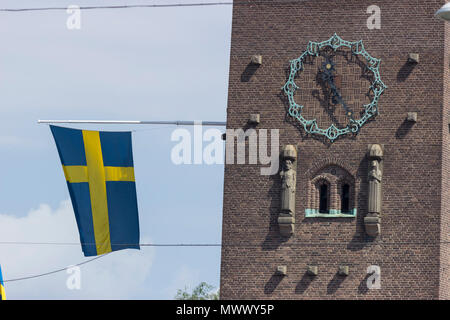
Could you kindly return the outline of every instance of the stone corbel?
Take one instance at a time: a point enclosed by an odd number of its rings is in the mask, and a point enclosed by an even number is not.
[[[383,154],[383,147],[378,144],[371,144],[369,146],[367,155],[369,164],[368,169],[368,214],[364,219],[365,229],[367,234],[372,237],[376,237],[380,234],[382,197],[381,189],[382,185],[383,170],[382,166]]]
[[[278,224],[281,236],[289,237],[294,233],[295,219],[295,202],[297,166],[297,151],[294,145],[286,145],[281,152],[281,157],[282,167],[280,172],[281,182],[281,210],[278,219]]]

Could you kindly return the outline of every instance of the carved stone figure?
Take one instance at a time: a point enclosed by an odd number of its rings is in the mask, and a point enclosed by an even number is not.
[[[281,235],[288,237],[292,235],[294,231],[295,217],[295,204],[296,182],[296,167],[297,153],[296,148],[292,145],[286,145],[283,149],[281,156],[282,163],[282,167],[280,174],[282,188],[281,189],[281,210],[278,219],[279,226]]]
[[[285,213],[289,213],[293,215],[295,212],[295,203],[296,181],[296,172],[293,168],[293,161],[290,159],[286,159],[283,164],[285,170],[280,172],[282,188],[281,206],[281,210]]]
[[[369,145],[369,151],[368,156],[369,162],[368,183],[369,181],[368,190],[368,213],[364,220],[366,231],[367,234],[372,237],[376,237],[380,232],[380,228],[381,220],[380,216],[381,212],[382,198],[381,188],[382,184],[382,166],[383,150],[381,146],[377,144]]]
[[[369,178],[369,189],[368,210],[369,214],[372,213],[380,214],[381,210],[381,187],[382,173],[380,169],[380,163],[376,160],[370,161]]]

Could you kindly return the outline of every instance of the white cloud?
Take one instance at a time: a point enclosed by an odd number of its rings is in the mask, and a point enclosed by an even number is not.
[[[55,274],[28,280],[5,283],[7,299],[132,299],[145,297],[146,287],[144,283],[149,274],[155,251],[151,248],[145,247],[140,250],[125,250],[114,252],[104,257],[81,266],[81,290],[69,290],[66,286],[66,281],[69,276],[65,271]],[[80,243],[75,219],[70,201],[63,201],[56,210],[45,204],[40,205],[38,209],[32,210],[24,217],[20,218],[0,213],[0,241],[35,242]],[[13,279],[48,272],[82,262],[90,259],[83,256],[80,245],[9,245],[0,244],[0,262],[2,266],[4,279]],[[142,242],[152,242],[148,239],[141,239]]]

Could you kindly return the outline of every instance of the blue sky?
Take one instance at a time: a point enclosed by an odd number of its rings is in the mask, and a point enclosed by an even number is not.
[[[3,170],[0,176],[0,241],[53,242],[79,242],[78,233],[56,148],[48,126],[36,123],[38,119],[120,119],[143,120],[226,120],[226,113],[232,6],[210,7],[128,9],[81,11],[81,30],[68,30],[65,23],[69,15],[64,11],[0,13],[0,153],[0,166]],[[97,130],[133,130],[133,144],[140,218],[141,243],[221,243],[223,181],[223,165],[174,165],[171,160],[171,150],[177,143],[170,140],[174,126],[114,126],[74,125],[70,127]],[[205,281],[218,287],[220,272],[220,248],[144,247],[140,251],[128,250],[116,252],[81,267],[82,290],[70,290],[65,286],[68,276],[65,272],[31,280],[5,283],[8,299],[172,299],[178,289]],[[0,245],[0,258],[5,280],[42,273],[85,261],[80,246]],[[138,3],[165,3],[169,1],[38,1],[2,0],[1,8]]]

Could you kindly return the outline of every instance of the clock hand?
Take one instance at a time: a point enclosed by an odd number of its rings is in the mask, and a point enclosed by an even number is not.
[[[351,120],[355,120],[353,118],[353,111],[350,109],[342,98],[342,97],[339,92],[338,93],[336,90],[335,95],[337,95],[337,100],[343,107],[346,112],[346,114]]]
[[[343,99],[336,86],[334,82],[334,76],[332,72],[334,68],[332,62],[327,59],[327,60],[324,64],[324,68],[323,72],[322,77],[329,85],[332,93],[333,95],[332,100],[333,98],[333,103],[337,104],[337,103],[341,104],[346,112],[346,114],[352,121],[353,119],[353,112],[347,105]]]

